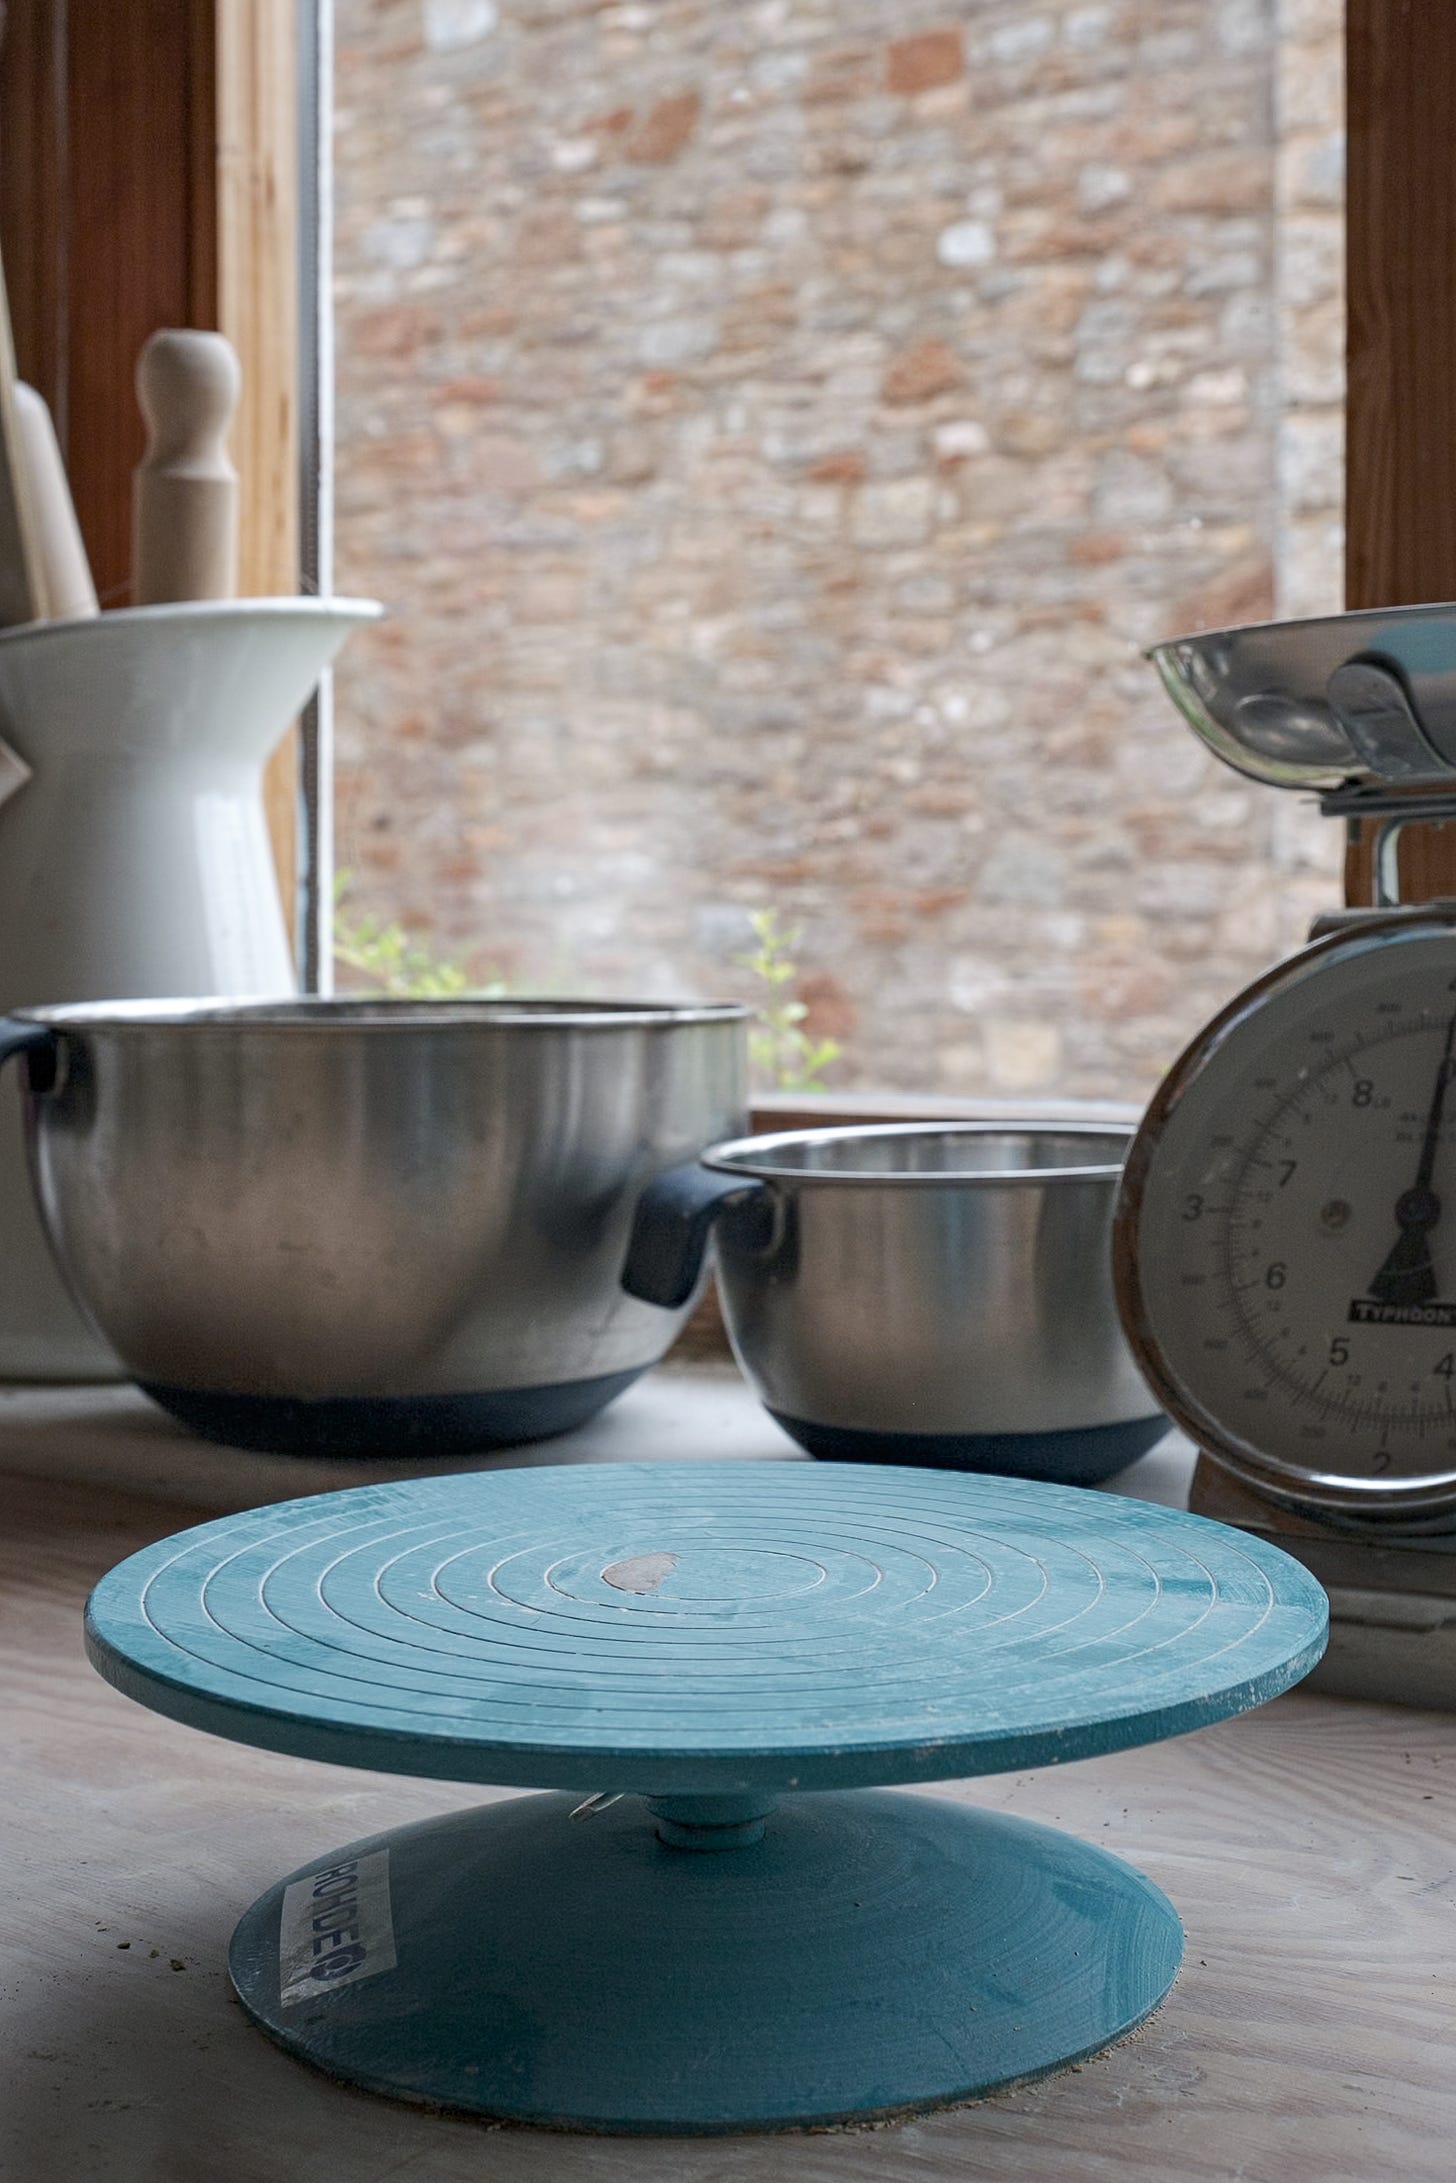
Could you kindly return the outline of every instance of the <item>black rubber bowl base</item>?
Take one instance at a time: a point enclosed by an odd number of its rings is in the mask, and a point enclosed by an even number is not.
[[[546,1386],[481,1393],[309,1400],[201,1391],[157,1383],[139,1382],[148,1396],[199,1436],[230,1446],[293,1456],[427,1458],[486,1452],[563,1434],[586,1422],[639,1377],[644,1367],[594,1378]]]
[[[819,1459],[986,1472],[1067,1484],[1094,1485],[1116,1474],[1152,1448],[1171,1429],[1163,1414],[1110,1425],[1036,1433],[952,1434],[887,1433],[816,1424],[771,1410],[776,1421],[812,1455]]]

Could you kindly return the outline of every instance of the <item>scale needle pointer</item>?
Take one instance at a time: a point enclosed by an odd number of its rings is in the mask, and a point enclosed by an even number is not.
[[[1456,1013],[1449,1023],[1429,1107],[1419,1167],[1414,1184],[1399,1197],[1394,1210],[1400,1235],[1369,1287],[1368,1295],[1380,1302],[1404,1307],[1428,1303],[1437,1296],[1438,1286],[1430,1255],[1429,1236],[1441,1218],[1442,1204],[1431,1184],[1447,1089],[1453,1072],[1453,1042],[1456,1038]]]

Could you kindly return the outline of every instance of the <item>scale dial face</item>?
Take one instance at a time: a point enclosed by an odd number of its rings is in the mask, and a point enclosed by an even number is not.
[[[1115,1223],[1114,1256],[1123,1323],[1142,1370],[1172,1416],[1198,1443],[1268,1496],[1354,1521],[1456,1523],[1456,925],[1456,919],[1435,912],[1343,932],[1314,945],[1249,988],[1191,1044],[1154,1097],[1129,1156]]]

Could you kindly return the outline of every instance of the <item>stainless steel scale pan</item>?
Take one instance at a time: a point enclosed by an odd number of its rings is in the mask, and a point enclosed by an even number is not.
[[[1373,610],[1194,634],[1159,644],[1148,653],[1179,711],[1200,739],[1226,763],[1251,778],[1279,786],[1333,792],[1426,785],[1447,791],[1456,779],[1456,604],[1434,604]]]

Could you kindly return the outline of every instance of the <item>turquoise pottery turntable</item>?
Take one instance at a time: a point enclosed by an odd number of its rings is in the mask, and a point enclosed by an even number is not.
[[[245,2008],[276,2041],[336,2077],[393,2096],[522,2122],[615,2132],[715,2132],[866,2120],[972,2097],[1075,2061],[1129,2032],[1163,1999],[1180,1964],[1182,1928],[1160,1890],[1117,1858],[1044,1826],[888,1787],[1058,1763],[1174,1736],[1261,1703],[1302,1677],[1324,1649],[1325,1595],[1300,1566],[1267,1543],[1164,1508],[1021,1480],[853,1465],[689,1464],[515,1470],[369,1486],[212,1521],[133,1556],[100,1582],[87,1609],[88,1648],[100,1673],[143,1705],[226,1738],[331,1763],[544,1790],[318,1852],[246,1911],[231,1943],[231,1977]]]

